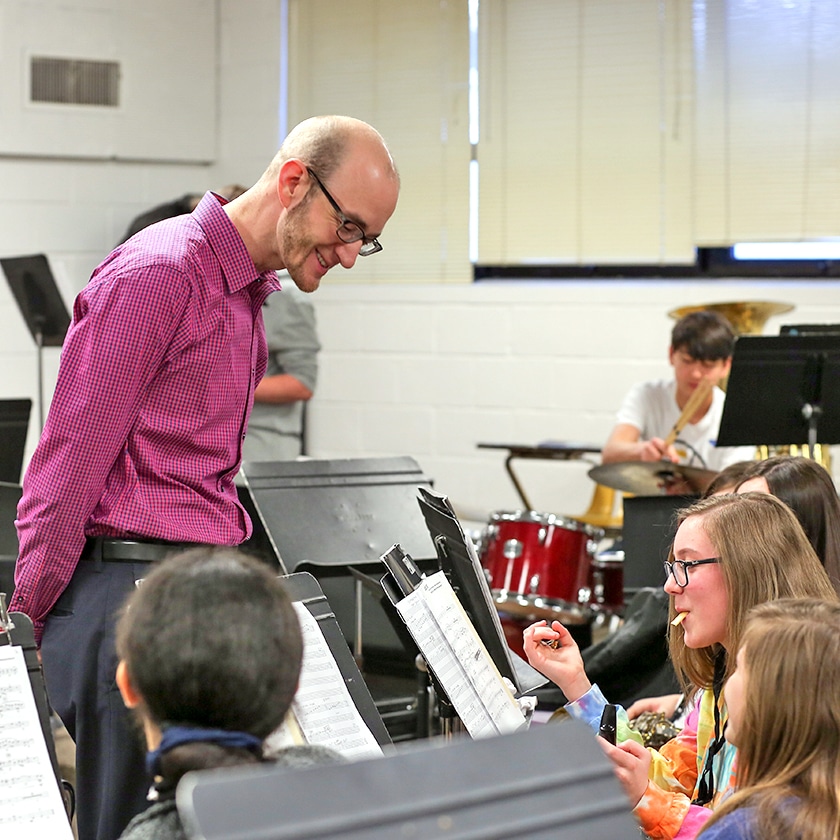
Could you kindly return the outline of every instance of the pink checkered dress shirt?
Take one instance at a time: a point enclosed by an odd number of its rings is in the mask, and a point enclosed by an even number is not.
[[[219,198],[208,193],[193,213],[151,226],[114,251],[97,269],[74,303],[73,320],[63,347],[57,385],[43,434],[26,473],[17,522],[20,546],[12,608],[30,615],[39,638],[45,617],[73,575],[87,536],[111,536],[234,545],[249,537],[252,523],[238,501],[233,479],[238,469],[255,386],[265,373],[267,352],[261,307],[269,293],[280,288],[274,272],[259,274]]]

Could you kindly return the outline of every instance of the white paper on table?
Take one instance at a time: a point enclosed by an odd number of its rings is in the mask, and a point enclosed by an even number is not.
[[[22,650],[18,645],[0,646],[0,780],[0,836],[5,840],[73,840],[73,836],[44,738]]]
[[[418,647],[443,688],[459,717],[473,738],[512,732],[528,725],[513,695],[509,690],[444,574],[441,570],[425,578],[416,590],[399,602],[396,606]]]
[[[294,602],[300,623],[304,644],[303,661],[299,685],[292,706],[293,716],[268,738],[269,749],[301,741],[300,734],[294,731],[296,722],[305,742],[330,747],[350,759],[355,759],[382,756],[382,749],[361,716],[348,690],[343,677],[316,619],[302,603]]]

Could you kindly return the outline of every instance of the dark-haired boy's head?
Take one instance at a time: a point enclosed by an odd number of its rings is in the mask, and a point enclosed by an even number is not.
[[[733,353],[736,336],[729,322],[718,313],[706,310],[689,313],[679,320],[672,330],[671,343],[671,351],[681,351],[696,361],[715,361],[731,359]]]
[[[169,723],[242,731],[264,738],[281,724],[296,691],[302,660],[302,640],[298,619],[290,600],[278,577],[266,566],[231,548],[201,547],[173,556],[155,567],[129,599],[117,626],[117,651],[135,691],[140,695],[140,712],[158,726]]]

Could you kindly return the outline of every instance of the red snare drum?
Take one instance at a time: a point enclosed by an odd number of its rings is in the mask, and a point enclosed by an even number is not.
[[[623,559],[605,556],[594,557],[590,566],[589,584],[591,592],[589,604],[594,611],[612,614],[620,614],[624,607],[623,566]]]
[[[499,512],[493,514],[481,540],[480,559],[490,578],[490,586],[500,610],[510,613],[538,617],[550,617],[553,612],[566,612],[578,615],[589,612],[590,592],[590,568],[597,542],[604,535],[601,530],[580,522],[533,511],[521,511],[510,513]]]

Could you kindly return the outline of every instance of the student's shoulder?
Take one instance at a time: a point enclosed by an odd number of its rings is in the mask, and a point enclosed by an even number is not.
[[[118,840],[187,840],[174,798],[164,801],[155,803],[140,814],[134,817]]]
[[[754,809],[750,807],[736,808],[700,834],[699,840],[760,840],[754,832],[755,823],[754,818]]]

